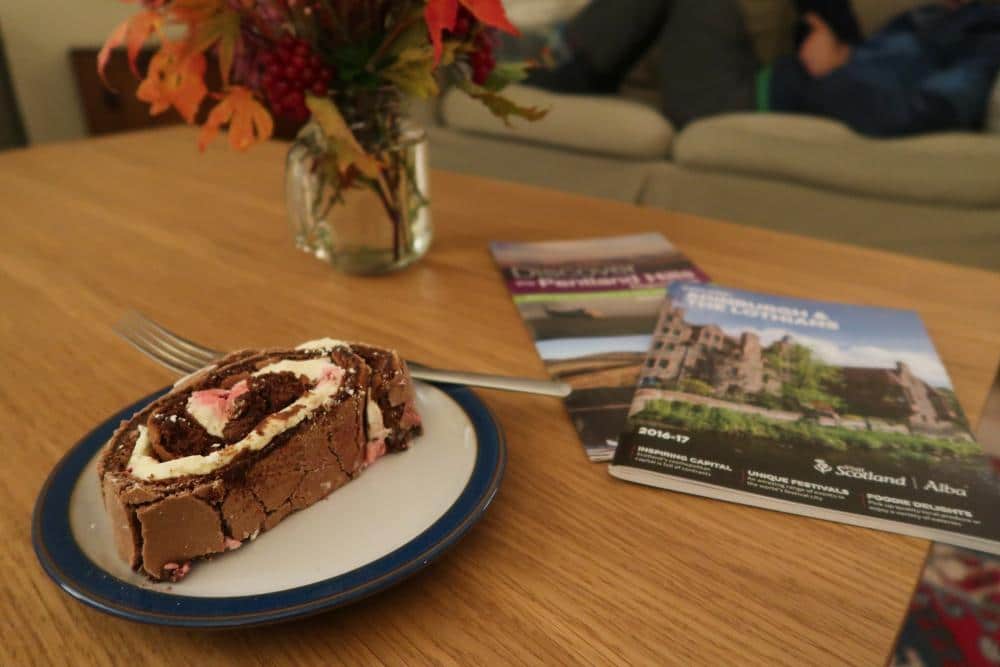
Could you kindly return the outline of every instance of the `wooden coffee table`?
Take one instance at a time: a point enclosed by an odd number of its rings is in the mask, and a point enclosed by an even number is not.
[[[443,559],[395,589],[351,607],[298,622],[258,630],[208,633],[142,626],[102,615],[62,594],[36,564],[29,538],[32,503],[48,472],[67,449],[97,421],[172,380],[170,373],[137,355],[109,327],[125,308],[139,308],[168,325],[217,348],[286,344],[323,335],[382,342],[426,363],[543,377],[543,367],[486,250],[489,239],[534,240],[661,230],[722,284],[783,294],[916,309],[923,315],[972,421],[976,420],[1000,353],[1000,275],[576,196],[445,173],[434,174],[433,197],[438,239],[427,259],[401,274],[369,279],[342,276],[292,248],[285,218],[282,177],[284,146],[274,143],[240,155],[219,146],[199,157],[191,129],[169,129],[5,153],[0,156],[0,402],[5,462],[0,468],[0,664],[55,663],[215,664],[470,664],[528,662],[723,664],[881,664],[890,651],[929,544],[925,541],[661,491],[613,480],[602,465],[588,464],[559,400],[482,391],[507,433],[511,453],[503,488],[482,522]]]

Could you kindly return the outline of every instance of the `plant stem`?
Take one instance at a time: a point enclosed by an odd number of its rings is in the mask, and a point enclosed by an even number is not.
[[[394,260],[399,261],[402,250],[402,236],[405,226],[405,211],[402,200],[400,202],[400,190],[399,153],[398,149],[394,149],[391,153],[391,177],[390,184],[393,202],[397,214],[394,224]]]
[[[386,54],[395,41],[409,28],[423,18],[417,14],[407,19],[398,22],[372,55],[369,59],[365,66],[366,71],[370,72],[374,72],[377,64]]]
[[[371,186],[378,196],[393,227],[393,257],[394,261],[398,261],[400,256],[400,249],[398,239],[398,230],[401,223],[399,212],[390,200],[387,194],[382,187],[382,183],[385,183],[388,189],[389,184],[386,180],[388,169],[381,168],[382,178],[378,179],[372,181]]]

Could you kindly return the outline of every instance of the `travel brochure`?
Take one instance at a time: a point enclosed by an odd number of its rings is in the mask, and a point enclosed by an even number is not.
[[[706,276],[659,233],[572,241],[491,244],[513,300],[550,375],[573,386],[565,405],[591,461],[611,461],[609,473],[624,480],[775,510],[901,533],[1000,555],[1000,519],[993,510],[1000,502],[993,463],[973,437],[946,371],[918,315],[914,312],[766,295],[709,284]]]
[[[622,479],[749,505],[900,533],[999,554],[1000,525],[995,510],[1000,500],[992,463],[972,436],[948,376],[919,317],[913,312],[780,297],[709,285],[674,282],[662,307],[610,473]]]
[[[580,240],[527,243],[492,242],[491,250],[519,312],[535,340],[536,348],[551,376],[571,384],[573,391],[564,402],[589,458],[594,461],[610,460],[635,392],[641,365],[651,342],[651,335],[664,299],[664,289],[672,280],[704,281],[708,278],[659,233]]]

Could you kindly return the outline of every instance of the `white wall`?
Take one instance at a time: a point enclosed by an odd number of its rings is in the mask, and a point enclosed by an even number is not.
[[[137,10],[137,6],[116,0],[0,0],[0,29],[3,33],[6,53],[20,109],[31,143],[79,138],[85,135],[85,127],[75,82],[70,68],[68,52],[71,47],[98,47],[118,23]]]

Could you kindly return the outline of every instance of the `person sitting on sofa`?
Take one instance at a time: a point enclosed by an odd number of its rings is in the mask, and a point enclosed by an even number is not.
[[[746,30],[739,0],[592,0],[561,32],[554,69],[534,69],[526,83],[558,92],[587,94],[615,92],[630,69],[657,42],[662,112],[678,126],[715,114],[753,109],[814,114],[839,120],[861,133],[874,136],[895,136],[951,129],[981,129],[990,91],[1000,66],[1000,6],[954,0],[923,6],[902,14],[865,40],[847,0],[795,0],[802,24],[796,53],[782,56],[769,65],[761,66]]]

